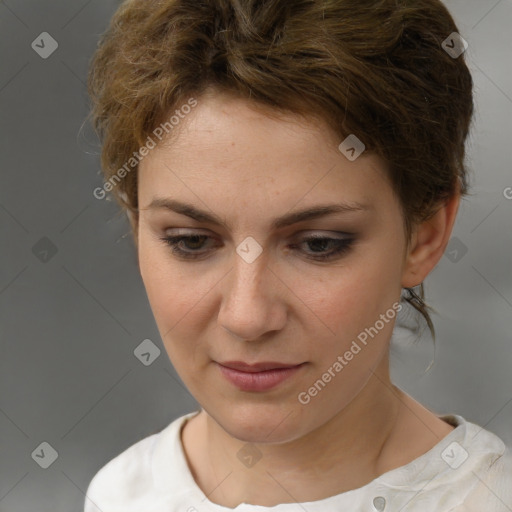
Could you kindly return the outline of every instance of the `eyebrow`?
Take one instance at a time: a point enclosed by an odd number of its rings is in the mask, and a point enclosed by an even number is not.
[[[338,213],[347,213],[363,211],[367,211],[372,208],[368,205],[354,202],[352,203],[339,203],[314,206],[304,210],[289,213],[273,220],[271,226],[272,229],[278,229],[304,221],[311,220]],[[182,202],[169,198],[155,197],[146,209],[164,209],[178,213],[189,217],[199,222],[208,223],[215,225],[226,227],[226,223],[218,216],[197,208],[191,204]]]

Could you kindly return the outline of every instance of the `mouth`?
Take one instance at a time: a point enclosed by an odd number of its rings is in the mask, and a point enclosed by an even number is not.
[[[276,387],[299,372],[299,370],[308,363],[291,364],[276,362],[262,362],[250,364],[238,361],[228,361],[230,362],[216,363],[222,375],[232,384],[242,391],[255,392],[260,392],[267,391]]]
[[[218,363],[220,365],[231,369],[236,370],[247,373],[254,373],[271,370],[275,370],[293,368],[305,363],[294,363],[290,364],[277,362],[259,362],[251,364],[240,361],[226,361],[228,362]]]

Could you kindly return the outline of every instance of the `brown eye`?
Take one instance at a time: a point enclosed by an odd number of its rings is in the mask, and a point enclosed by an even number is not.
[[[313,236],[311,237],[304,238],[300,244],[293,245],[290,247],[295,248],[300,245],[305,244],[310,247],[310,251],[307,251],[308,256],[312,259],[323,261],[325,260],[334,259],[339,256],[341,256],[349,250],[354,242],[354,238],[335,238],[323,236]],[[332,250],[326,250],[331,246]]]
[[[188,259],[195,259],[205,254],[197,252],[203,247],[204,239],[210,239],[211,237],[204,235],[194,234],[196,235],[184,235],[164,237],[160,239],[169,246],[171,247],[172,253],[180,257]]]

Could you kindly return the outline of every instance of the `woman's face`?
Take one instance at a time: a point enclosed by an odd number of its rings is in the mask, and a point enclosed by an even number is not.
[[[336,416],[360,393],[375,370],[384,368],[404,271],[405,241],[401,209],[389,183],[382,160],[364,153],[352,162],[337,148],[341,142],[326,127],[291,116],[277,121],[251,109],[245,101],[218,95],[200,98],[197,105],[180,123],[171,144],[160,144],[147,155],[139,167],[139,204],[138,249],[141,274],[163,343],[179,376],[202,407],[233,437],[252,442],[282,442],[304,436]],[[227,378],[218,363],[240,361],[250,364],[268,361],[300,366],[279,383],[263,390],[270,377],[255,376],[256,388],[244,388]],[[293,218],[293,223],[279,221],[301,212],[334,205],[359,206],[322,216]],[[176,253],[162,238],[192,236],[177,242]],[[173,210],[178,203],[189,206],[190,216]],[[193,219],[192,209],[203,216]],[[307,240],[313,236],[332,240]]]

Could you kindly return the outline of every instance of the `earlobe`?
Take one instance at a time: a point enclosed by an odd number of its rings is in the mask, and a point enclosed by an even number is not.
[[[460,201],[460,195],[456,194],[444,202],[441,206],[431,218],[418,225],[415,229],[412,242],[405,260],[404,270],[402,278],[402,288],[411,288],[422,283],[439,261],[443,254],[449,241],[455,221]]]

